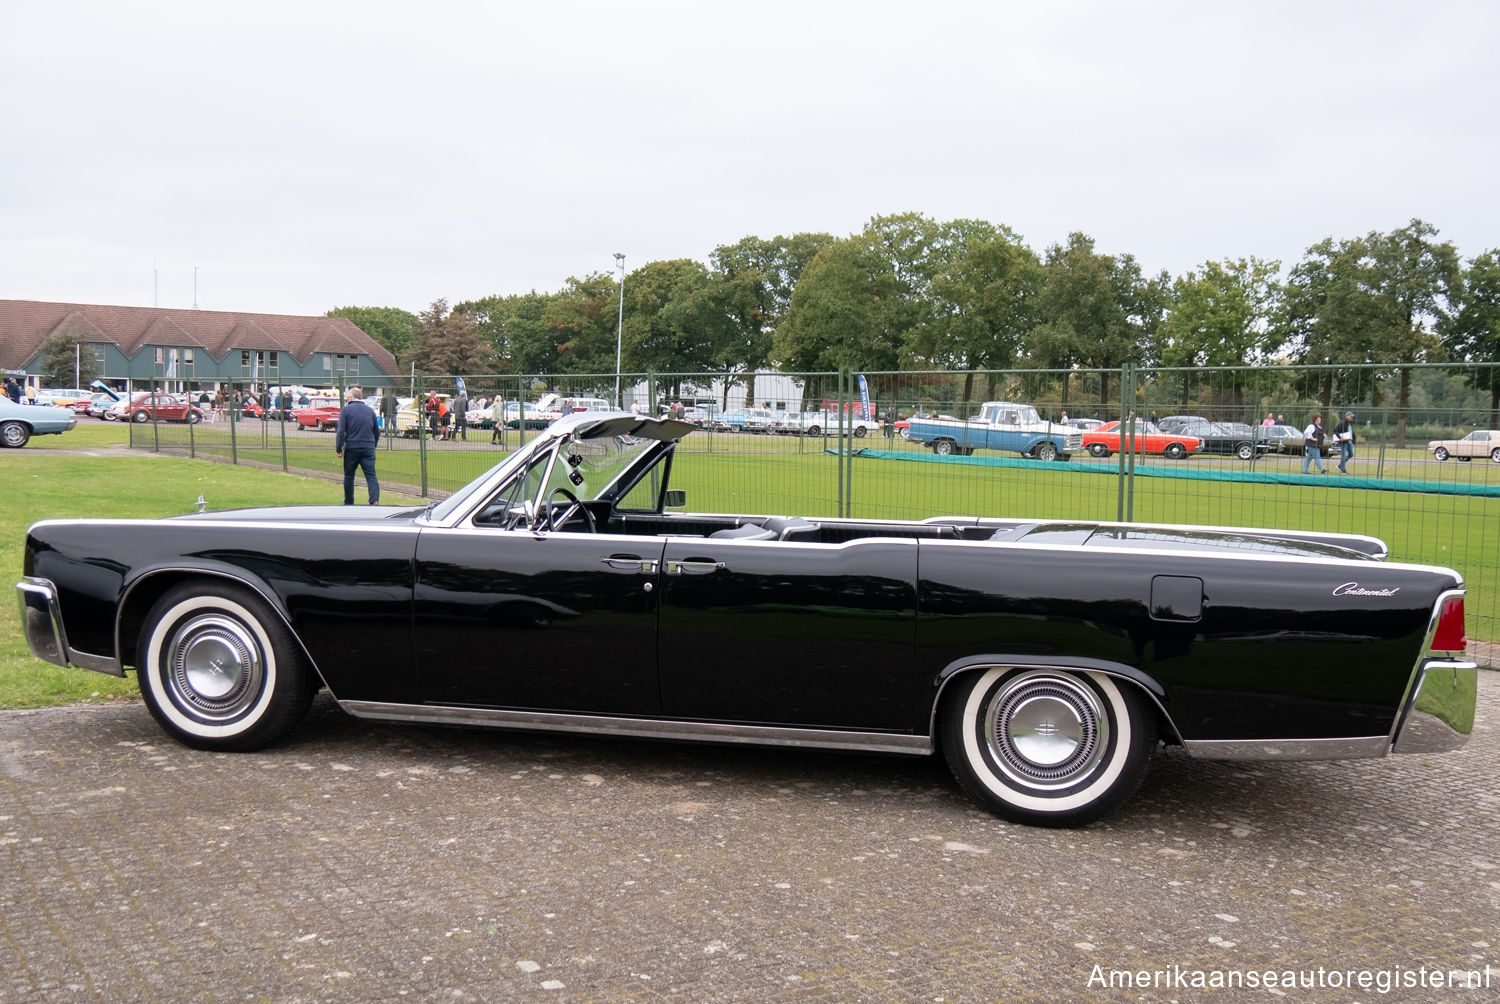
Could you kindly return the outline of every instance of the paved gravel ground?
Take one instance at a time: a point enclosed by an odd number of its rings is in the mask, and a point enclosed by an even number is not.
[[[139,703],[0,712],[0,1001],[349,1001],[362,1000],[1007,1001],[1500,1000],[1500,790],[1495,783],[1500,676],[1482,673],[1480,723],[1468,748],[1456,754],[1347,763],[1239,765],[1160,757],[1140,794],[1121,813],[1079,832],[1010,826],[976,809],[936,761],[611,741],[357,723],[323,699],[292,741],[264,753],[228,755],[189,751],[164,738]],[[1432,981],[1421,968],[1481,970],[1490,965],[1489,988],[1344,989],[1348,970]],[[1212,993],[1183,983],[1269,970],[1324,985]],[[1110,970],[1146,971],[1157,987],[1110,988]]]

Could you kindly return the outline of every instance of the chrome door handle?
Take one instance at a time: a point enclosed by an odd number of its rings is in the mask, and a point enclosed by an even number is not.
[[[602,558],[601,561],[613,568],[629,571],[637,571],[642,574],[652,575],[656,573],[658,568],[658,561],[650,559],[644,559],[637,556],[628,556],[619,555]]]
[[[689,559],[681,561],[667,561],[666,570],[666,575],[707,574],[722,569],[726,567],[724,562],[707,559]]]

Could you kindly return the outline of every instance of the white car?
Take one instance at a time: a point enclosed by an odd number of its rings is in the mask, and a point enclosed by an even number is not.
[[[1496,463],[1500,463],[1500,430],[1474,430],[1461,439],[1430,441],[1427,447],[1436,461],[1446,461],[1450,456],[1466,462],[1476,457],[1488,457]]]

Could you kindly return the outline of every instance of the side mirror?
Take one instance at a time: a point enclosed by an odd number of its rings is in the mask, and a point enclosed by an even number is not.
[[[675,489],[666,491],[664,505],[666,509],[685,509],[687,504],[686,494],[685,490]]]

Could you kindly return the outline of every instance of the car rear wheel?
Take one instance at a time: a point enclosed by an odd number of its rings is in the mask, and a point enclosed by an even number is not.
[[[1254,454],[1254,447],[1249,443],[1241,443],[1236,446],[1235,453],[1238,458],[1242,460],[1250,460]]]
[[[195,411],[188,411],[186,418],[186,422],[189,424],[195,424],[200,421],[201,415]]]
[[[1500,446],[1491,451],[1490,458],[1494,463],[1500,463]]]
[[[864,438],[868,432],[863,426],[858,426],[853,429],[853,434],[854,438]]]
[[[316,678],[289,631],[264,600],[243,587],[217,582],[192,581],[173,587],[153,606],[140,635],[137,660],[140,689],[150,711],[162,728],[185,745],[206,750],[243,751],[264,747],[284,736],[302,720],[316,691]]]
[[[7,448],[17,448],[24,447],[29,440],[31,433],[30,428],[22,422],[16,421],[8,421],[0,425],[0,444]]]
[[[932,448],[934,453],[938,455],[945,456],[953,455],[956,451],[956,445],[952,440],[942,439],[933,443]]]
[[[997,667],[971,673],[954,683],[940,710],[941,746],[951,770],[961,785],[993,812],[1011,821],[1044,826],[1079,826],[1099,818],[1130,797],[1142,783],[1156,740],[1155,716],[1138,690],[1099,673],[1077,673],[1060,670]]]
[[[1100,458],[1106,458],[1111,455],[1111,451],[1102,443],[1094,443],[1089,445],[1088,451],[1093,457]]]
[[[1445,448],[1439,447],[1434,450],[1434,459],[1440,462],[1446,461],[1449,457],[1449,453]]]
[[[1182,459],[1187,456],[1187,451],[1184,445],[1180,443],[1170,443],[1163,451],[1164,457],[1168,459]]]
[[[818,425],[815,424],[808,427],[806,431],[806,435],[813,436],[820,436],[822,433],[822,428]]]

